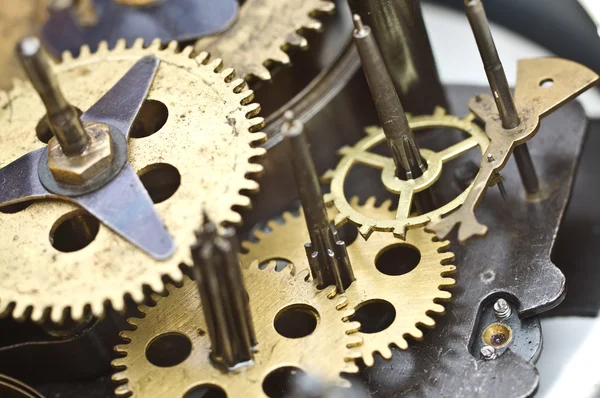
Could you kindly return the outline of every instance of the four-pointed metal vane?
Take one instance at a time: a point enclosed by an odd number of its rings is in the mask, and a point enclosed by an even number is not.
[[[282,129],[283,134],[289,143],[289,152],[299,193],[310,238],[310,242],[305,245],[308,260],[312,275],[319,288],[323,288],[329,285],[335,285],[340,294],[355,280],[354,276],[344,241],[340,240],[336,229],[329,220],[323,198],[321,193],[317,174],[304,133],[303,123],[295,119],[292,112],[288,111],[285,115],[286,121]]]
[[[133,169],[127,162],[127,141],[131,127],[146,97],[158,69],[159,60],[153,56],[143,57],[101,98],[78,118],[75,108],[65,99],[53,74],[47,57],[38,39],[29,37],[22,40],[17,47],[17,52],[32,83],[46,107],[50,127],[54,135],[47,147],[33,151],[12,162],[0,170],[0,206],[38,199],[50,198],[66,200],[76,203],[122,237],[156,259],[168,259],[173,253],[176,246],[155,209],[152,200]]]

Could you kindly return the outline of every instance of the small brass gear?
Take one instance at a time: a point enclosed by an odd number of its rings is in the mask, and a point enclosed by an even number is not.
[[[283,368],[297,368],[304,371],[318,374],[328,383],[348,387],[350,382],[340,377],[341,373],[358,373],[358,367],[349,359],[359,354],[351,348],[359,345],[359,339],[345,333],[348,327],[360,328],[356,321],[346,325],[338,314],[333,301],[318,298],[325,295],[324,291],[315,291],[307,268],[298,272],[291,266],[277,273],[273,262],[264,270],[260,270],[256,262],[246,263],[242,262],[242,270],[253,316],[258,346],[253,363],[225,373],[212,364],[209,357],[210,342],[196,284],[186,276],[182,288],[167,286],[168,296],[153,295],[156,305],[152,307],[140,306],[140,311],[146,316],[129,320],[136,330],[122,332],[122,337],[129,343],[115,347],[116,351],[126,356],[114,360],[112,364],[119,371],[113,375],[113,380],[120,384],[115,390],[116,396],[161,397],[183,398],[189,391],[202,386],[222,389],[228,397],[266,397],[263,387],[264,380],[271,374]],[[149,360],[152,343],[162,344],[161,339],[174,335],[183,336],[192,343],[190,353],[180,362],[170,367],[158,367]],[[275,324],[277,318],[290,310],[311,314],[316,321],[316,327],[310,334],[295,338],[285,337],[278,333]]]
[[[395,309],[395,317],[386,329],[375,333],[364,333],[358,330],[352,322],[346,326],[346,332],[354,337],[358,337],[361,343],[355,347],[355,351],[360,351],[365,364],[370,367],[373,363],[373,353],[378,352],[388,360],[391,356],[390,344],[402,349],[407,349],[406,334],[420,340],[423,334],[417,326],[433,327],[435,323],[428,313],[444,314],[444,307],[438,302],[451,299],[451,294],[444,289],[454,286],[454,279],[447,277],[455,271],[456,267],[448,264],[454,259],[454,254],[448,251],[449,241],[437,241],[434,235],[421,228],[408,231],[405,240],[401,240],[388,233],[376,233],[367,241],[357,238],[347,249],[356,279],[343,294],[337,294],[334,287],[323,289],[328,293],[315,296],[321,300],[328,301],[333,300],[340,312],[335,316],[347,320],[354,315],[355,309],[370,303],[389,303]],[[269,233],[260,230],[255,233],[260,242],[244,244],[249,253],[242,255],[242,262],[252,261],[257,264],[278,260],[292,263],[298,272],[309,269],[303,244],[309,241],[309,236],[301,210],[300,216],[295,217],[288,213],[284,214],[284,224],[273,221],[268,223]],[[387,251],[399,246],[408,247],[418,251],[420,258],[416,267],[406,274],[392,276],[384,274],[376,268],[377,259]],[[361,206],[356,198],[351,199],[351,206],[373,217],[383,217],[393,214],[389,209],[391,202],[386,200],[380,207],[375,207],[375,198],[371,197]]]
[[[139,39],[131,49],[122,40],[110,51],[104,42],[93,55],[85,45],[76,59],[66,52],[61,62],[51,64],[67,99],[82,110],[86,110],[107,91],[143,56],[154,55],[161,61],[147,99],[148,111],[139,115],[152,135],[130,139],[128,160],[139,175],[159,171],[149,182],[166,181],[172,196],[155,206],[178,248],[174,255],[166,261],[155,261],[103,225],[88,219],[76,205],[63,201],[38,200],[17,213],[0,212],[0,270],[0,312],[21,319],[31,316],[36,322],[48,318],[61,323],[67,316],[80,320],[88,307],[93,315],[101,316],[108,302],[117,310],[124,309],[124,296],[130,296],[137,302],[142,302],[144,285],[161,292],[164,286],[161,276],[168,275],[174,280],[181,280],[180,264],[191,264],[189,249],[193,239],[193,231],[202,221],[201,208],[217,223],[239,224],[242,217],[232,208],[248,206],[251,202],[245,193],[258,190],[258,183],[248,178],[262,171],[262,166],[253,162],[266,151],[255,146],[264,140],[265,134],[256,132],[263,124],[263,119],[254,117],[260,109],[258,104],[249,104],[253,96],[242,79],[235,79],[233,69],[224,69],[220,59],[210,62],[206,52],[190,59],[191,46],[178,53],[174,42],[162,50],[158,40],[145,49]],[[29,83],[20,82],[9,92],[0,92],[0,167],[45,144],[35,136],[36,124],[45,116],[45,110],[38,96]],[[85,235],[95,235],[95,239],[78,251],[66,252],[56,248],[58,233],[67,232],[68,243],[77,239],[70,234],[76,224]]]
[[[460,130],[470,137],[439,152],[423,149],[420,153],[429,166],[421,177],[405,181],[396,177],[394,159],[368,151],[385,142],[385,136],[381,127],[367,127],[367,136],[351,147],[342,147],[339,152],[343,157],[334,170],[330,170],[323,176],[323,181],[331,183],[331,192],[325,196],[326,203],[334,205],[338,212],[335,221],[337,226],[347,220],[358,226],[362,236],[368,239],[373,231],[391,231],[400,238],[404,238],[407,229],[420,227],[453,211],[463,204],[473,185],[472,184],[453,200],[443,206],[423,214],[416,215],[410,213],[414,195],[432,186],[441,176],[443,164],[462,155],[472,149],[478,147],[483,155],[489,144],[489,139],[485,133],[474,121],[475,116],[471,113],[462,119],[448,114],[439,106],[432,115],[416,116],[407,115],[410,126],[414,131],[437,128],[450,128]],[[344,193],[344,182],[355,164],[362,164],[382,170],[381,179],[387,190],[400,196],[396,216],[387,214],[385,218],[369,216],[352,207]]]
[[[268,68],[274,63],[278,63],[286,65],[290,63],[290,59],[285,51],[290,47],[306,48],[308,44],[306,39],[298,33],[303,29],[317,30],[321,29],[321,22],[312,17],[318,14],[331,13],[335,7],[333,1],[323,0],[246,0],[241,7],[237,22],[224,32],[214,36],[201,39],[194,46],[196,52],[207,51],[216,56],[223,58],[236,69],[238,75],[245,77],[253,76],[265,81],[272,78]]]

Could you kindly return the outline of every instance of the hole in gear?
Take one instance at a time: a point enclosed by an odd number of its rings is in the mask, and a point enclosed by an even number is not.
[[[358,305],[355,310],[355,314],[349,319],[352,321],[357,321],[361,323],[361,327],[359,331],[362,333],[371,334],[378,333],[386,329],[394,322],[396,315],[396,311],[393,305],[385,300],[378,299],[374,300],[368,300]]]
[[[275,262],[275,270],[276,272],[280,272],[286,268],[288,266],[292,264],[289,260],[281,258],[272,258],[261,262],[259,265],[259,269],[264,270],[273,262]]]
[[[281,398],[288,397],[299,377],[305,373],[301,370],[294,367],[281,367],[276,369],[267,375],[264,380],[262,385],[264,393],[270,398]]]
[[[227,395],[223,389],[215,385],[204,384],[202,385],[196,386],[187,391],[183,396],[183,398],[227,398]]]
[[[152,364],[159,367],[170,367],[175,366],[183,362],[189,355],[192,349],[192,344],[189,338],[181,333],[169,332],[155,337],[148,345],[145,352],[147,360]]]
[[[309,305],[301,304],[294,304],[284,308],[275,316],[274,323],[274,327],[279,334],[285,337],[294,339],[305,337],[313,333],[318,324],[319,316],[317,310]]]
[[[400,244],[385,248],[379,252],[375,260],[376,267],[381,273],[392,276],[398,276],[406,274],[410,272],[416,268],[420,262],[421,258],[420,251],[414,246],[406,244]]]
[[[130,132],[130,137],[135,138],[141,138],[148,137],[157,132],[163,127],[167,120],[169,115],[167,106],[163,103],[157,100],[147,99],[144,102],[134,122]],[[186,117],[182,114],[182,118]]]
[[[178,189],[181,183],[181,176],[179,172],[175,167],[165,163],[157,163],[144,167],[138,174],[141,181],[152,200],[155,204],[163,202],[173,196]]]
[[[99,231],[100,223],[95,217],[81,211],[76,211],[60,218],[55,223],[51,229],[49,238],[52,245],[55,249],[66,253],[78,251],[88,246],[96,237]]]
[[[22,211],[29,207],[33,202],[34,201],[22,201],[24,202],[15,203],[13,204],[0,207],[0,213],[9,214],[14,214]]]

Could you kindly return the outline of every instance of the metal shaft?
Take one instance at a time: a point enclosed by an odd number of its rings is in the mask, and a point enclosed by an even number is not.
[[[438,75],[435,61],[422,15],[420,0],[349,0],[352,12],[360,15],[366,25],[370,26],[394,85],[398,94],[406,106],[407,111],[417,114],[431,114],[437,105],[447,109],[447,102],[444,90]]]
[[[216,226],[208,221],[208,217],[205,215],[203,228],[195,234],[198,241],[191,249],[194,266],[194,270],[211,343],[211,359],[218,365],[225,369],[230,370],[253,360],[254,353],[257,342],[249,306],[249,299],[245,289],[237,252],[237,241],[234,228],[228,228],[222,234],[217,233]]]
[[[465,0],[465,10],[470,24],[483,62],[488,80],[495,100],[504,129],[514,129],[520,125],[520,120],[505,73],[496,48],[490,29],[488,20],[481,0]],[[526,190],[530,195],[539,192],[539,183],[529,151],[525,143],[515,148],[514,153],[520,175]]]
[[[281,131],[289,143],[289,151],[297,185],[311,242],[305,245],[311,272],[319,288],[323,288],[329,285],[335,285],[338,292],[342,293],[355,279],[344,242],[340,240],[336,229],[329,220],[320,189],[318,178],[305,136],[302,123],[294,118],[293,114],[288,111],[285,115],[285,122]]]
[[[17,46],[17,52],[26,73],[46,108],[51,128],[63,151],[67,156],[78,155],[86,150],[90,142],[90,138],[83,126],[76,109],[64,98],[56,78],[52,73],[49,65],[48,56],[43,49],[39,40],[34,37],[25,37]]]
[[[362,64],[389,147],[396,166],[397,177],[404,179],[411,179],[420,176],[426,169],[426,165],[421,156],[398,95],[384,63],[375,40],[369,26],[364,26],[360,16],[356,14],[353,17],[355,28],[353,35],[361,60]]]

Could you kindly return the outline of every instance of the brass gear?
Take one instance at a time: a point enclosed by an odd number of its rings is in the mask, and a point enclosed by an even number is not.
[[[246,0],[241,7],[238,19],[229,29],[217,35],[201,39],[194,46],[196,52],[207,51],[216,56],[224,58],[227,62],[235,68],[239,75],[245,77],[254,76],[262,80],[268,80],[272,78],[268,68],[273,63],[289,64],[290,60],[285,51],[290,46],[294,47],[307,48],[308,42],[298,33],[303,29],[319,30],[322,23],[312,17],[317,14],[333,12],[335,5],[331,0]]]
[[[252,364],[227,372],[213,366],[209,357],[210,342],[196,284],[185,276],[182,288],[167,286],[168,296],[153,295],[156,305],[152,307],[139,306],[144,318],[130,318],[129,322],[136,330],[122,332],[122,337],[129,343],[115,347],[116,351],[126,356],[114,360],[112,364],[119,372],[113,375],[113,381],[121,384],[115,389],[116,396],[163,397],[183,398],[186,393],[197,386],[209,386],[221,388],[228,397],[266,397],[263,387],[263,382],[269,374],[281,368],[292,367],[319,374],[326,382],[341,386],[349,386],[349,382],[340,377],[340,373],[357,373],[358,367],[346,358],[355,358],[359,354],[351,349],[359,344],[358,338],[346,334],[347,326],[338,314],[333,302],[319,297],[325,295],[325,291],[316,291],[307,269],[296,272],[291,266],[278,273],[273,263],[269,264],[266,270],[260,270],[256,262],[246,263],[242,262],[242,268],[258,343],[258,349]],[[146,353],[153,341],[161,345],[160,339],[174,334],[182,335],[191,342],[191,351],[183,361],[171,367],[159,367],[150,362]],[[291,307],[316,314],[317,326],[311,334],[298,338],[284,337],[278,333],[274,325],[276,317]],[[358,328],[359,324],[354,322],[349,325]]]
[[[452,295],[444,289],[454,286],[455,281],[447,276],[455,271],[456,267],[448,264],[454,260],[454,254],[448,251],[449,241],[437,241],[434,235],[420,228],[408,231],[405,241],[399,239],[388,233],[375,233],[368,241],[358,238],[347,247],[356,280],[348,288],[344,294],[337,294],[334,286],[322,290],[327,294],[318,294],[315,298],[324,301],[334,300],[339,311],[337,317],[347,320],[354,314],[354,310],[368,302],[387,302],[394,307],[396,315],[392,323],[385,329],[376,333],[364,333],[359,331],[353,323],[346,325],[346,333],[359,338],[361,343],[355,347],[355,351],[360,351],[366,366],[373,366],[373,353],[378,352],[388,360],[391,356],[390,345],[394,345],[401,349],[407,349],[406,335],[410,335],[416,339],[422,338],[422,332],[417,326],[433,327],[435,322],[428,313],[444,314],[444,307],[438,302],[450,299]],[[260,242],[256,243],[245,242],[244,247],[248,252],[241,256],[243,262],[259,264],[275,260],[282,260],[292,263],[298,272],[304,271],[308,273],[308,265],[303,244],[309,241],[309,236],[301,210],[300,216],[295,217],[288,213],[284,214],[284,223],[280,224],[274,221],[268,223],[269,233],[260,230],[255,233]],[[379,271],[375,265],[376,261],[384,252],[398,246],[408,246],[420,251],[420,261],[414,269],[403,275],[390,276]],[[386,200],[380,207],[375,207],[375,198],[371,197],[360,207],[356,198],[351,199],[352,206],[373,217],[385,217],[393,214],[389,209],[391,202]],[[355,356],[346,359],[352,360]]]
[[[22,319],[30,316],[35,322],[48,318],[60,323],[68,315],[76,320],[82,318],[87,306],[93,315],[101,317],[108,302],[118,311],[124,310],[124,296],[131,296],[136,303],[144,300],[143,287],[148,286],[155,291],[163,291],[164,285],[161,276],[166,274],[174,280],[181,280],[180,263],[191,264],[189,248],[193,240],[193,231],[202,221],[202,207],[216,223],[241,223],[241,216],[231,208],[248,206],[251,200],[242,194],[258,190],[258,183],[247,178],[262,171],[262,166],[251,162],[265,153],[265,149],[253,147],[264,140],[264,133],[252,133],[263,125],[263,118],[253,118],[259,112],[259,104],[249,104],[253,96],[242,79],[234,79],[233,69],[224,69],[219,59],[209,62],[206,52],[190,59],[191,46],[176,54],[174,42],[162,51],[158,40],[145,49],[139,39],[132,48],[126,49],[122,40],[110,51],[104,42],[93,55],[85,45],[77,59],[65,52],[62,62],[51,65],[68,100],[81,109],[87,109],[120,79],[138,59],[146,55],[153,55],[160,59],[159,69],[149,92],[148,99],[162,102],[168,111],[164,125],[155,133],[145,138],[130,138],[128,161],[139,174],[161,168],[165,163],[175,167],[180,177],[180,185],[169,199],[155,206],[179,249],[167,261],[155,261],[101,224],[94,240],[85,248],[72,252],[62,252],[54,248],[49,238],[67,217],[81,222],[81,210],[69,202],[38,200],[23,210],[13,214],[0,213],[0,270],[0,313]],[[44,145],[35,135],[36,125],[46,112],[38,96],[29,83],[20,82],[9,92],[0,92],[0,131],[0,168],[23,155]],[[147,113],[153,117],[160,113],[159,107]]]
[[[483,155],[489,144],[489,139],[485,133],[474,121],[475,116],[471,113],[462,119],[448,114],[439,106],[432,115],[416,116],[407,115],[410,126],[414,131],[435,128],[453,128],[464,132],[470,137],[439,152],[422,149],[421,154],[428,164],[428,169],[418,178],[404,181],[396,177],[393,159],[373,153],[368,151],[385,142],[385,136],[381,127],[371,127],[366,129],[368,135],[351,147],[342,147],[339,152],[343,157],[334,170],[330,170],[323,176],[323,181],[331,183],[331,192],[325,195],[325,202],[334,205],[338,212],[335,221],[336,225],[349,221],[358,226],[360,234],[367,239],[373,231],[391,231],[400,238],[404,238],[407,229],[420,227],[449,213],[461,206],[464,202],[473,185],[471,185],[450,202],[425,214],[410,215],[412,201],[415,193],[422,191],[432,186],[441,176],[443,164],[478,146]],[[344,182],[355,164],[361,164],[377,168],[382,170],[382,181],[388,191],[400,195],[396,216],[387,214],[385,218],[369,216],[352,207],[344,193]]]

